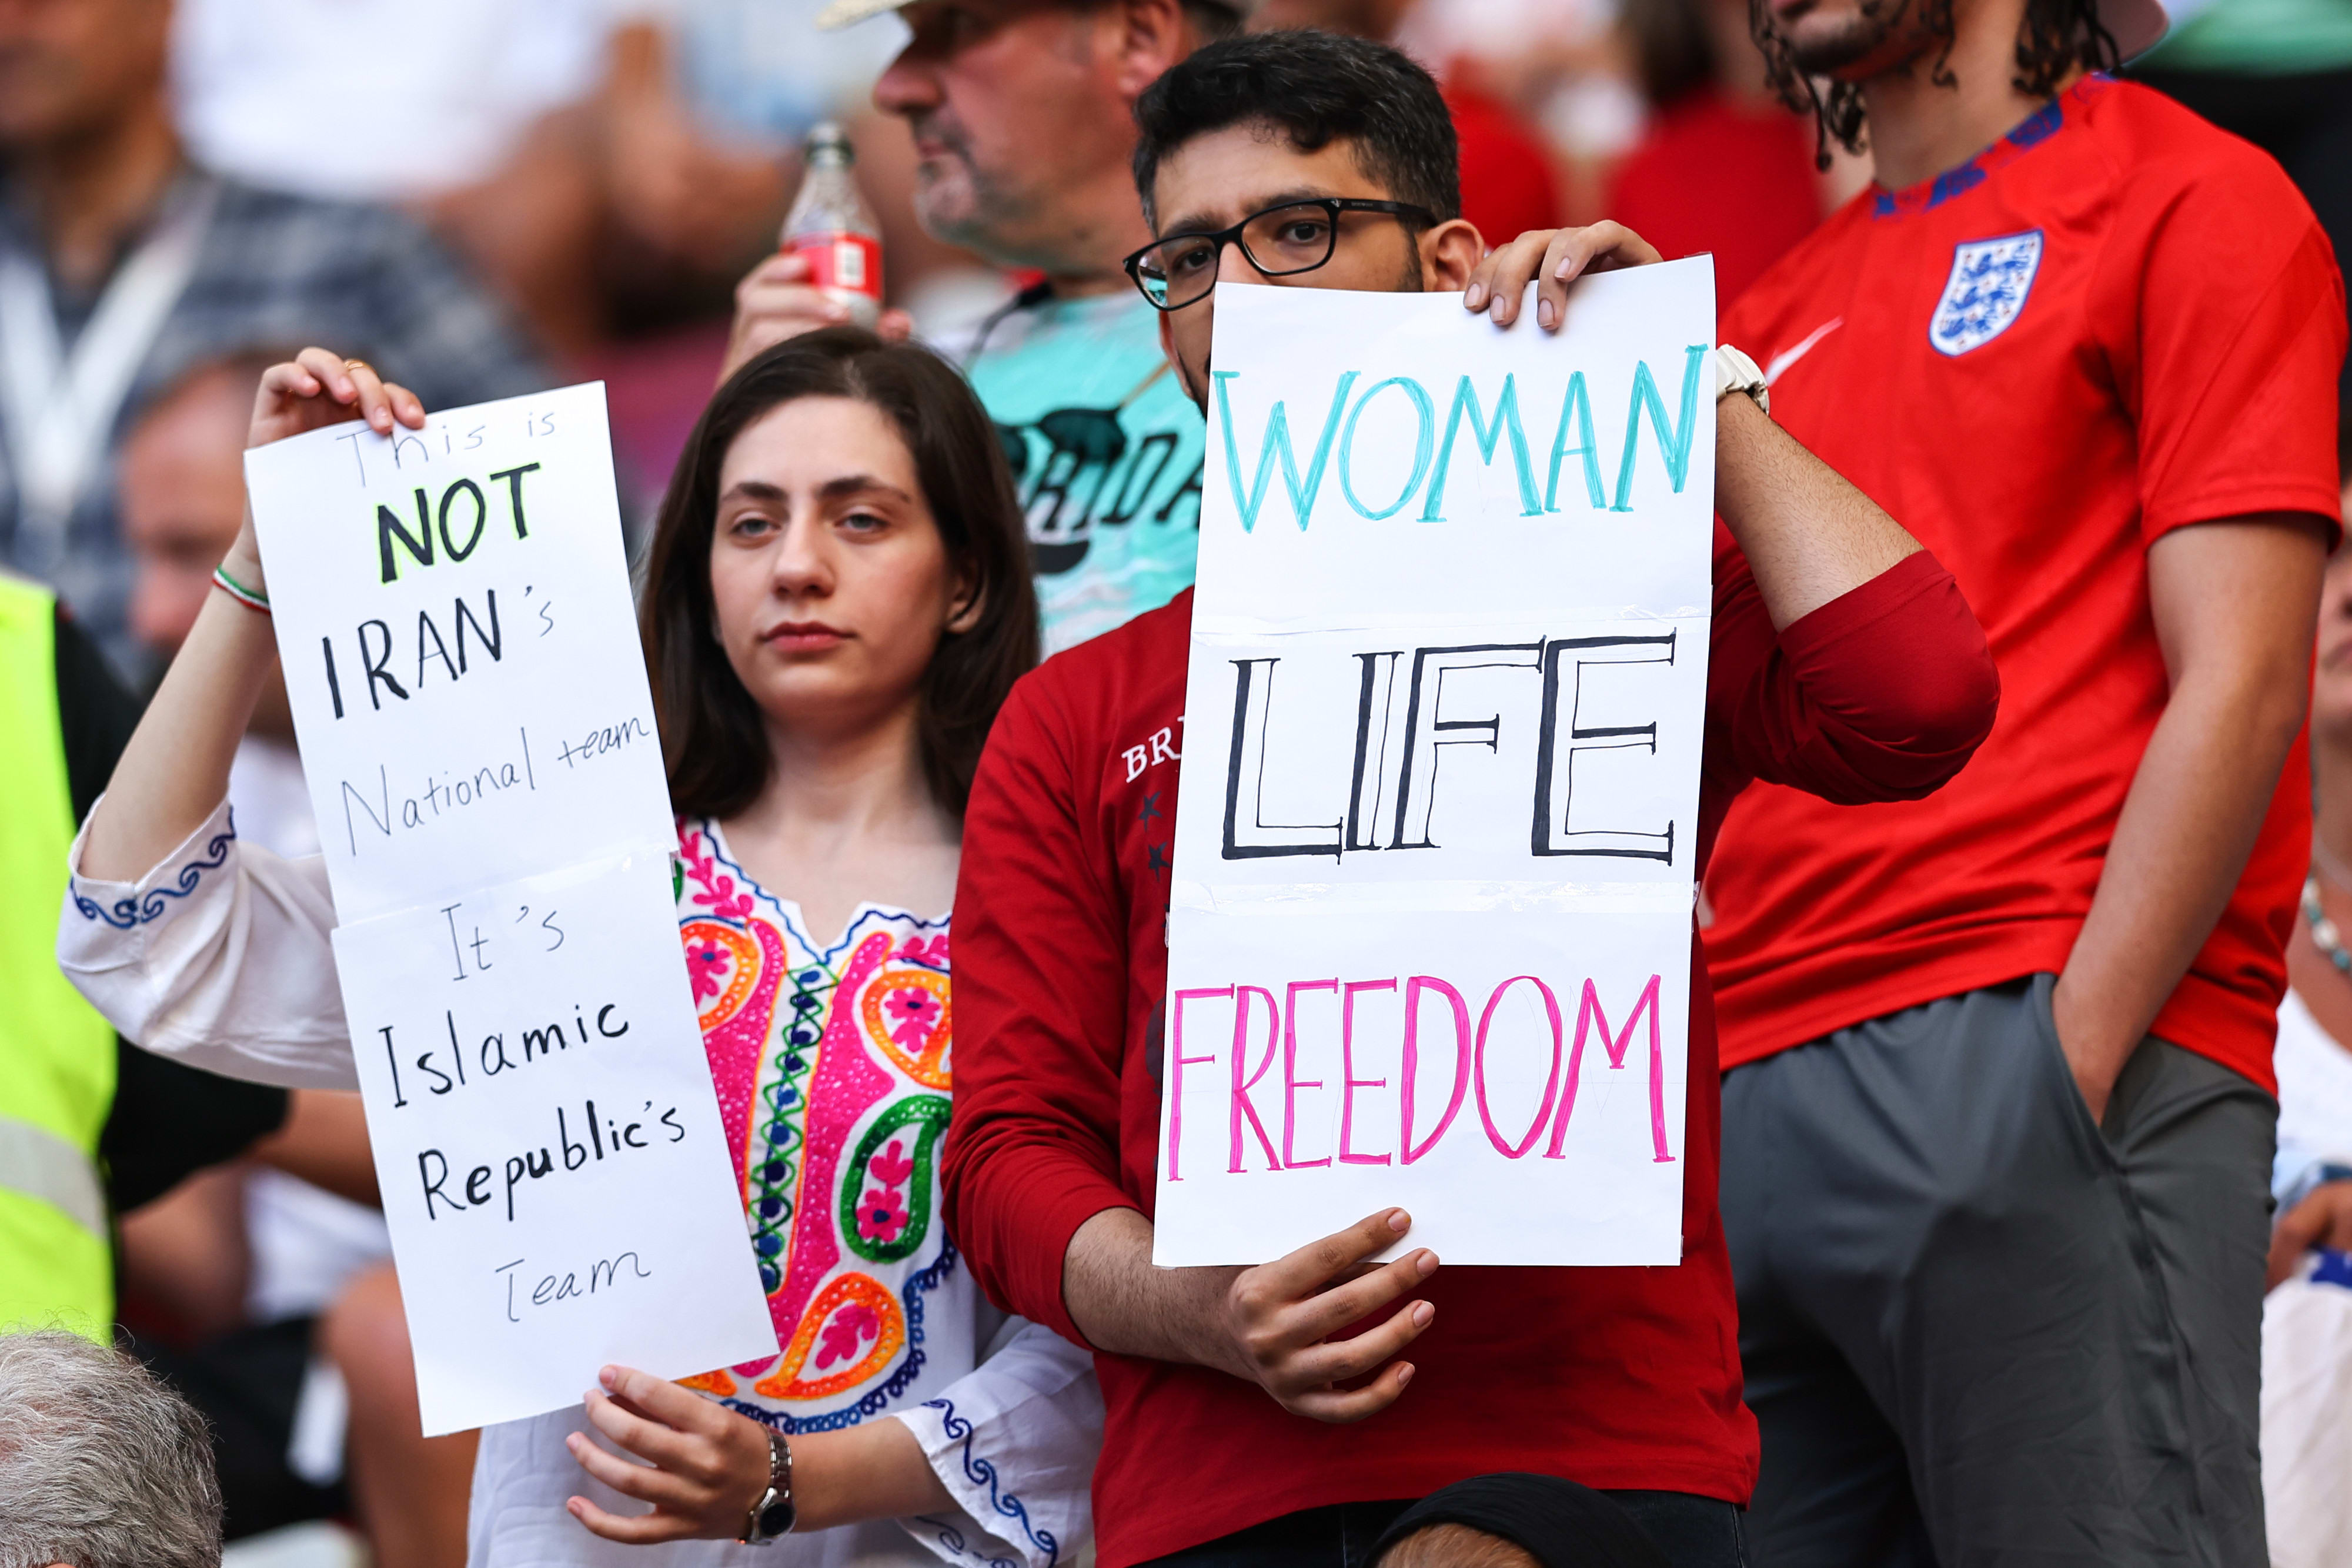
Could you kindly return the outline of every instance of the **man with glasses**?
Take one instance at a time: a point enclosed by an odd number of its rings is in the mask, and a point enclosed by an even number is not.
[[[896,11],[911,33],[907,47],[876,83],[875,104],[907,121],[917,143],[916,214],[929,234],[1004,268],[1043,275],[986,319],[956,356],[997,424],[1028,520],[1048,650],[1066,647],[1161,605],[1193,580],[1204,433],[1159,354],[1151,318],[1120,276],[1119,258],[1146,237],[1128,175],[1136,95],[1202,42],[1238,31],[1255,0],[835,0],[818,18],[832,28]],[[764,262],[741,283],[727,370],[782,339],[847,318],[808,282],[803,261],[782,254]]]
[[[1355,1565],[1412,1498],[1483,1471],[1547,1471],[1611,1493],[1680,1568],[1742,1562],[1739,1512],[1757,1473],[1756,1427],[1742,1406],[1731,1278],[1717,1213],[1715,1040],[1695,941],[1683,1265],[1674,1269],[1440,1270],[1425,1248],[1369,1266],[1409,1233],[1410,1217],[1391,1208],[1260,1268],[1159,1270],[1150,1263],[1167,960],[1165,929],[1192,605],[1190,594],[1047,664],[1018,685],[998,722],[970,797],[958,901],[956,1103],[944,1173],[950,1228],[991,1297],[1095,1350],[1108,1416],[1094,1490],[1101,1568],[1155,1561],[1206,1565]],[[1699,859],[1738,788],[1761,777],[1846,802],[1918,798],[1955,774],[1990,727],[1997,685],[1980,632],[1948,575],[1897,524],[1771,423],[1752,362],[1718,352],[1717,532]],[[1449,290],[1512,319],[1476,230],[1459,218],[1454,138],[1433,81],[1397,50],[1363,40],[1291,31],[1210,45],[1143,94],[1135,174],[1156,239],[1128,260],[1184,389],[1199,402],[1207,392],[1215,280],[1381,291]],[[1656,252],[1616,225],[1578,234],[1569,272],[1654,262]],[[1537,310],[1546,327],[1559,323],[1558,282]]]

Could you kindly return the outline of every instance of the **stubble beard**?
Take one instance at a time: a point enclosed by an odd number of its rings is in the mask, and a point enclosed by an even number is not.
[[[1011,266],[1031,265],[1015,237],[1030,222],[1035,204],[1007,187],[984,169],[973,156],[970,141],[960,126],[937,119],[915,125],[918,134],[942,142],[945,152],[919,164],[913,207],[924,232],[941,242],[971,250],[993,264]]]

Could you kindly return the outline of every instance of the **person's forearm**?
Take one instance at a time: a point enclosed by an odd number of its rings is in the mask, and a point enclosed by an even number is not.
[[[1771,421],[1749,398],[1735,393],[1717,403],[1717,509],[1746,556],[1776,630],[1872,580],[1922,548],[1894,518]]]
[[[80,872],[105,881],[133,882],[144,875],[205,822],[226,797],[231,762],[271,671],[276,647],[270,619],[216,591],[210,596],[117,764],[106,794],[91,816]],[[259,559],[247,549],[235,548],[225,569],[242,584],[262,592]]]
[[[356,1203],[381,1207],[381,1196],[360,1096],[352,1092],[296,1088],[292,1092],[286,1120],[278,1130],[257,1142],[248,1152],[254,1159]]]
[[[1234,1364],[1230,1337],[1220,1332],[1219,1310],[1236,1269],[1157,1269],[1151,1262],[1153,1227],[1138,1210],[1108,1208],[1087,1220],[1073,1236],[1064,1261],[1064,1297],[1071,1317],[1092,1347],[1108,1353],[1212,1367],[1250,1379],[1250,1368]]]
[[[2061,1040],[2094,1113],[2101,1113],[2117,1074],[2181,979],[2226,906],[2261,829],[2303,714],[2302,689],[2237,671],[2177,686],[2137,768],[2110,844],[2094,902],[2061,977],[2054,1009]]]
[[[793,1489],[797,1510],[796,1534],[867,1521],[898,1519],[956,1510],[958,1506],[934,1470],[912,1429],[902,1420],[884,1419],[828,1432],[804,1434],[789,1438],[793,1458]]]

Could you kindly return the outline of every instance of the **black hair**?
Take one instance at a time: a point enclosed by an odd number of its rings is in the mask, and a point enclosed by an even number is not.
[[[2027,0],[2014,50],[2017,70],[2011,85],[2029,97],[2048,98],[2075,68],[2110,71],[2119,64],[2120,49],[2098,16],[2096,0]],[[1750,30],[1766,60],[1770,82],[1790,109],[1814,112],[1818,128],[1817,164],[1826,170],[1832,139],[1851,153],[1862,151],[1864,113],[1859,85],[1839,81],[1815,81],[1799,70],[1787,40],[1772,30],[1767,0],[1749,0]],[[1918,4],[1927,30],[1941,44],[1929,79],[1940,87],[1957,85],[1948,63],[1954,42],[1953,0],[1862,0],[1866,17],[1899,16],[1905,5]]]
[[[1719,61],[1706,12],[1706,0],[1639,0],[1622,11],[1622,25],[1632,44],[1636,75],[1648,105],[1661,110],[1717,80]]]
[[[867,402],[887,416],[905,441],[950,559],[971,572],[981,612],[971,629],[943,636],[925,674],[919,737],[925,779],[938,802],[961,818],[984,739],[1013,684],[1039,661],[1040,629],[1024,523],[998,433],[961,375],[930,350],[910,344],[888,345],[865,329],[837,326],[790,339],[746,362],[717,392],[698,420],[673,474],[649,548],[639,617],[673,809],[686,816],[730,817],[749,807],[769,781],[773,764],[764,719],[717,640],[709,567],[722,464],[737,435],[769,410],[802,397],[841,397]]]
[[[1138,100],[1134,111],[1139,132],[1132,167],[1148,221],[1158,225],[1153,190],[1157,170],[1166,159],[1195,137],[1257,121],[1279,129],[1300,152],[1315,152],[1338,139],[1352,142],[1360,170],[1396,200],[1421,205],[1443,222],[1460,215],[1458,148],[1450,113],[1430,73],[1400,50],[1379,42],[1312,29],[1292,29],[1246,35],[1207,45],[1163,74]]]

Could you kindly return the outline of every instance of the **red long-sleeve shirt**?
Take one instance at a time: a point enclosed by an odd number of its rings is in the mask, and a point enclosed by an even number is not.
[[[1054,658],[1017,686],[996,725],[969,801],[957,905],[955,1095],[944,1175],[950,1228],[992,1299],[1084,1343],[1062,1298],[1064,1254],[1080,1224],[1110,1207],[1153,1211],[1166,979],[1165,930],[1192,596]],[[1102,1568],[1121,1568],[1301,1508],[1420,1494],[1475,1473],[1508,1469],[1555,1472],[1596,1487],[1674,1490],[1744,1501],[1757,1471],[1757,1430],[1741,1401],[1736,1307],[1717,1205],[1719,1131],[1715,1016],[1694,939],[1683,1263],[1675,1269],[1442,1269],[1420,1292],[1438,1307],[1433,1325],[1411,1348],[1417,1375],[1395,1406],[1357,1426],[1330,1427],[1286,1413],[1258,1388],[1218,1371],[1097,1353],[1108,1424],[1093,1490]],[[1991,726],[1998,685],[1979,628],[1948,572],[1924,551],[1775,634],[1747,563],[1719,525],[1697,852],[1701,868],[1730,800],[1750,778],[1773,779],[1845,802],[1916,798],[1957,773]]]

